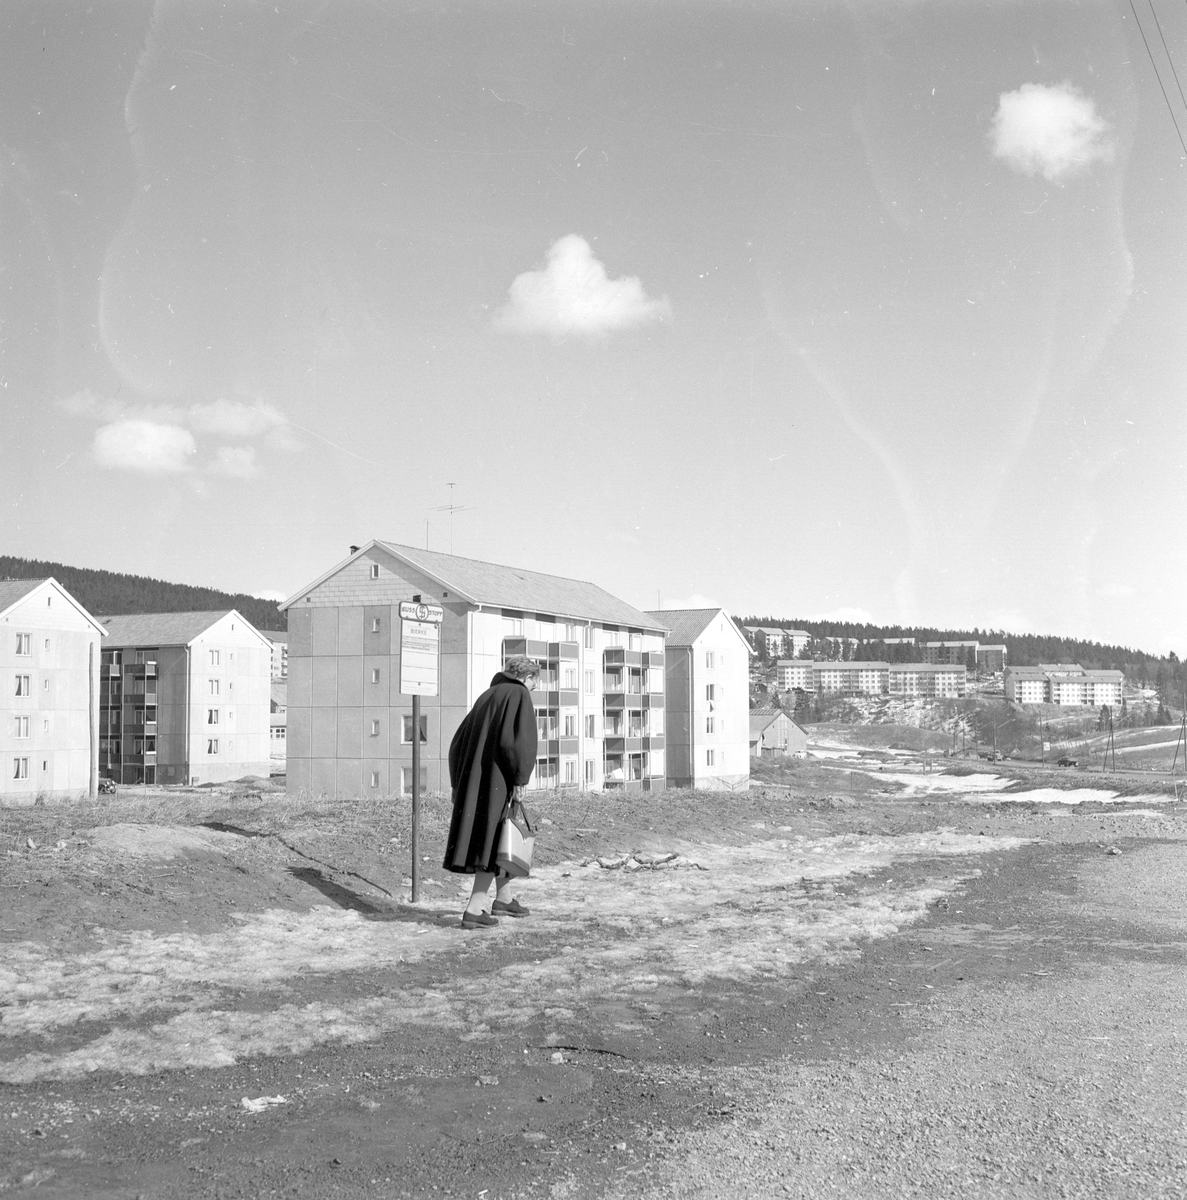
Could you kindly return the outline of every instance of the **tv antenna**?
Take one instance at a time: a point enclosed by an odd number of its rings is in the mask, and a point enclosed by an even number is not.
[[[478,506],[469,506],[457,505],[453,503],[453,490],[456,485],[453,481],[446,484],[450,490],[450,501],[447,505],[435,507],[429,511],[448,512],[450,520],[449,533],[449,553],[453,555],[453,516],[455,512],[474,511]]]

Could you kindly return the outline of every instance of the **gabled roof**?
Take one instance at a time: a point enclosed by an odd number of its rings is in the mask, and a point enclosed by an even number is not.
[[[759,735],[782,716],[787,717],[786,713],[779,709],[768,710],[752,710],[749,717],[751,739]]]
[[[649,610],[648,615],[668,625],[671,630],[665,644],[672,647],[691,646],[701,634],[705,632],[718,616],[723,616],[737,634],[742,644],[752,653],[744,632],[722,607],[700,609],[681,609]]]
[[[664,632],[668,627],[592,583],[436,552],[428,551],[374,539],[279,606],[282,612],[349,563],[378,547],[437,582],[452,595],[477,605],[505,608],[525,613],[538,612],[557,617]]]
[[[106,632],[97,619],[91,614],[53,577],[35,580],[17,579],[0,580],[0,618],[22,601],[40,589],[50,586],[66,599],[100,633]]]
[[[166,645],[188,645],[224,617],[234,615],[265,641],[265,637],[235,610],[229,610],[180,613],[159,613],[116,615],[101,618],[110,638],[110,644],[114,646],[134,645],[156,647]]]

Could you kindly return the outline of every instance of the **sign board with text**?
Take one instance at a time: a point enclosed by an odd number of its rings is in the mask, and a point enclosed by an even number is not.
[[[400,665],[400,694],[416,696],[435,696],[439,694],[439,661],[440,629],[444,614],[443,609],[439,606],[415,602],[400,602],[399,609],[401,624]]]

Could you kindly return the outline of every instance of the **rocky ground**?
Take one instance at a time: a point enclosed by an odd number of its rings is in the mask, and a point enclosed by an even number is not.
[[[54,1197],[320,1197],[1179,1196],[1187,1194],[1186,1008],[1187,814],[1172,794],[1100,792],[1034,804],[1001,781],[927,771],[908,754],[884,758],[834,756],[765,775],[749,792],[540,800],[539,868],[520,891],[533,916],[482,934],[458,929],[459,880],[438,869],[447,805],[426,803],[422,901],[409,902],[408,820],[404,803],[300,804],[267,787],[122,794],[100,805],[0,811],[0,1191]]]

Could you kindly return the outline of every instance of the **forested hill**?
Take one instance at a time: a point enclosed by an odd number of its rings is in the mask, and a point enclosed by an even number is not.
[[[100,570],[71,567],[61,563],[32,560],[0,555],[0,579],[38,579],[52,576],[94,616],[155,612],[182,612],[236,609],[258,629],[280,631],[287,629],[286,616],[280,612],[277,603],[243,594],[230,594],[213,589]]]
[[[1015,666],[1035,665],[1039,663],[1074,662],[1089,668],[1121,670],[1131,679],[1153,685],[1161,679],[1169,683],[1173,679],[1176,698],[1187,679],[1187,671],[1176,655],[1162,656],[1127,647],[1071,638],[1029,634],[1013,634],[999,630],[959,630],[924,627],[885,626],[844,622],[794,620],[764,616],[739,618],[741,625],[802,629],[816,638],[853,638],[866,643],[884,657],[878,644],[884,639],[914,637],[918,642],[937,641],[977,640],[983,644],[1006,644],[1007,664]]]

